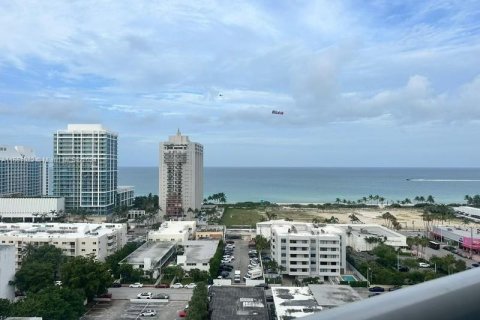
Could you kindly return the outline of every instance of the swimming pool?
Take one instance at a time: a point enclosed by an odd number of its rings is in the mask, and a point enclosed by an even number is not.
[[[342,275],[341,277],[343,281],[351,282],[358,281],[355,277],[356,276],[350,275]]]

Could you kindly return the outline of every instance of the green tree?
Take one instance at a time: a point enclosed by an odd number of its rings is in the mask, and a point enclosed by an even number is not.
[[[32,261],[27,264],[22,265],[22,266],[15,276],[15,283],[17,287],[20,291],[27,292],[37,292],[42,289],[54,285],[54,268],[50,264],[34,261]]]
[[[269,241],[264,237],[260,235],[257,235],[255,238],[255,242],[256,248],[260,253],[263,253],[261,252],[269,247]]]
[[[42,290],[37,293],[30,294],[25,299],[21,300],[13,305],[12,313],[14,316],[27,317],[39,316],[44,319],[53,320],[62,320],[79,319],[85,310],[83,305],[84,297],[81,290],[73,290],[68,288],[50,287]]]
[[[69,259],[61,268],[61,278],[64,286],[75,289],[82,289],[88,300],[92,300],[95,295],[105,293],[113,281],[107,265],[102,262],[96,261],[92,258],[88,258],[81,256],[77,256]]]
[[[124,263],[123,263],[121,264],[120,264],[118,272],[122,283],[131,283],[140,281],[141,278],[143,274],[144,273],[140,270],[135,270],[132,265]]]
[[[4,319],[1,317],[7,317],[11,315],[13,310],[13,306],[11,302],[7,299],[0,299],[0,319]]]
[[[204,320],[208,319],[208,293],[206,284],[203,282],[198,283],[193,292],[191,299],[189,303],[189,308],[187,314],[187,320]]]

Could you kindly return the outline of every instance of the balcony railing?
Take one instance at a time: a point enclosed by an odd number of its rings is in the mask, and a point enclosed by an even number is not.
[[[369,320],[379,320],[383,319],[394,320],[418,320],[433,319],[437,320],[464,319],[480,319],[480,305],[478,297],[480,292],[480,268],[466,271],[391,292],[329,310],[319,312],[313,315],[302,318],[302,320],[338,320],[342,319]]]

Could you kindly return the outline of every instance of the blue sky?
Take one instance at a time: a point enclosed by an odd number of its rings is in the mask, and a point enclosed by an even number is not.
[[[205,165],[210,166],[414,166],[479,167],[480,150],[476,145],[480,130],[480,4],[476,1],[101,1],[33,1],[4,1],[0,3],[0,134],[3,144],[27,145],[35,148],[40,156],[51,157],[53,132],[71,123],[101,123],[119,134],[120,165],[152,166],[157,164],[159,143],[178,129],[205,146]],[[273,109],[285,111],[283,116],[271,115]]]

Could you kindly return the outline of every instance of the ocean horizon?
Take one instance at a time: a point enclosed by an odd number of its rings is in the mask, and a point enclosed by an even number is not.
[[[406,198],[413,200],[414,197],[432,195],[438,203],[463,203],[465,195],[480,194],[480,168],[452,168],[390,167],[204,167],[204,197],[214,193],[223,192],[227,195],[227,202],[256,201],[267,201],[281,203],[316,203],[335,202],[336,198],[351,200],[357,200],[370,195],[379,195],[390,201],[400,201]],[[158,167],[119,167],[119,185],[130,185],[135,187],[135,195],[158,194]]]

